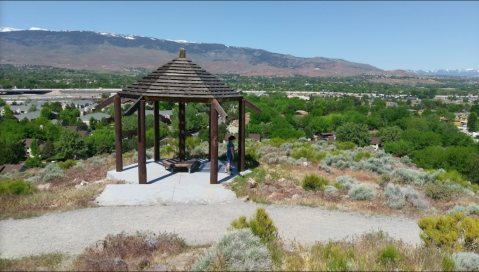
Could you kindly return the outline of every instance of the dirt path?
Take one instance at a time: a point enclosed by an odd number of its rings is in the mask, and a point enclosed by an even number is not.
[[[85,247],[98,240],[103,239],[109,234],[116,234],[123,231],[130,232],[142,231],[165,232],[173,232],[184,238],[191,244],[210,244],[219,239],[225,232],[231,221],[241,215],[252,216],[257,207],[263,206],[274,221],[282,238],[286,240],[295,240],[304,245],[310,245],[319,240],[323,241],[340,239],[354,235],[359,235],[368,231],[382,229],[395,238],[413,244],[420,244],[419,229],[415,220],[398,217],[382,217],[362,215],[357,213],[330,211],[323,208],[314,208],[298,206],[261,205],[236,201],[228,204],[204,205],[137,206],[109,207],[101,207],[51,214],[36,218],[16,220],[6,220],[0,221],[0,255],[4,258],[14,258],[58,251],[73,254],[81,253]]]

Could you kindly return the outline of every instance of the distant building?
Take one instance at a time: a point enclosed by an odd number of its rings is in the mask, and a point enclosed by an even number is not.
[[[89,126],[90,126],[90,119],[93,118],[98,122],[102,120],[102,118],[103,118],[107,119],[111,117],[110,115],[104,113],[98,112],[95,113],[87,114],[80,117],[79,117],[82,122]]]
[[[372,147],[376,150],[378,150],[379,149],[381,140],[380,137],[372,137],[370,143]]]

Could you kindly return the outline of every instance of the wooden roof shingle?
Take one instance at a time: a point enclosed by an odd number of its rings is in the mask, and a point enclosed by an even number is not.
[[[185,58],[185,54],[184,49],[181,49],[179,58],[174,59],[136,82],[124,88],[118,94],[122,97],[133,97],[138,98],[142,96],[147,100],[156,100],[203,102],[211,102],[214,98],[218,101],[238,100],[242,99],[242,95],[229,87],[217,78],[190,60]]]

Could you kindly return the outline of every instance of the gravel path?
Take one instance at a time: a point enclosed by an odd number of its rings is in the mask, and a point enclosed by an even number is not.
[[[415,220],[399,217],[387,217],[369,216],[356,213],[332,211],[321,208],[314,208],[299,206],[262,205],[237,201],[233,203],[212,205],[173,205],[106,207],[91,208],[60,213],[55,213],[35,218],[16,220],[6,220],[0,221],[0,253],[2,258],[14,258],[58,251],[70,254],[79,254],[86,247],[94,242],[105,238],[107,234],[117,234],[123,231],[132,232],[147,230],[155,232],[173,232],[186,239],[188,243],[197,245],[213,243],[224,234],[231,221],[241,215],[245,215],[249,218],[253,215],[257,207],[263,206],[274,221],[282,238],[288,240],[294,239],[304,245],[310,245],[317,241],[337,240],[354,235],[359,235],[367,231],[382,229],[395,238],[413,244],[420,244],[419,229]]]

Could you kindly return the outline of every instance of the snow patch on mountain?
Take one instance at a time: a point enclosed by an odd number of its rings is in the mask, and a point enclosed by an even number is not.
[[[19,29],[7,27],[0,27],[0,32],[6,32],[17,31],[21,31],[24,29]]]

